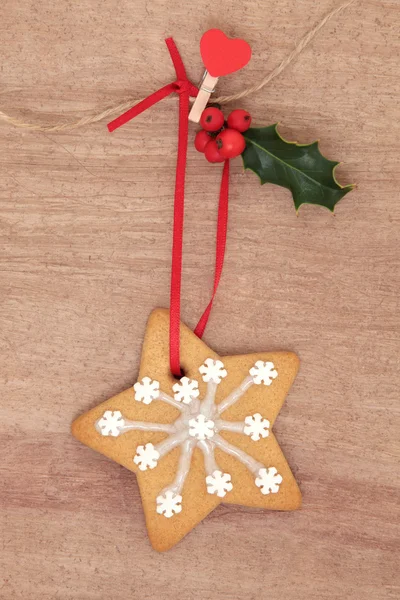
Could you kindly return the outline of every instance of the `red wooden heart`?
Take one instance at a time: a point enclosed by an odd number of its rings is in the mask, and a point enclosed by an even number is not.
[[[211,29],[203,34],[200,43],[200,50],[204,65],[211,76],[216,77],[223,76],[234,72],[244,67],[249,61],[251,57],[251,49],[248,43],[241,39],[229,39],[220,29]]]

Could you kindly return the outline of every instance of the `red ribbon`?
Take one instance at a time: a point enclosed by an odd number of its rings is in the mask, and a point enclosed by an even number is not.
[[[213,291],[211,299],[193,332],[200,338],[203,336],[209,317],[220,280],[222,273],[225,253],[228,219],[229,182],[229,160],[225,160],[221,181],[218,214],[217,227],[216,250],[215,270],[214,279]]]
[[[170,303],[170,370],[176,376],[182,376],[180,361],[180,324],[182,257],[184,210],[185,182],[188,139],[188,121],[190,96],[197,96],[199,89],[188,80],[183,62],[172,38],[165,39],[176,72],[177,80],[163,87],[146,98],[107,125],[110,132],[123,125],[169,95],[174,92],[179,94],[179,118],[178,147],[175,184],[172,257],[171,272]],[[211,310],[221,276],[225,251],[228,213],[229,161],[225,161],[222,175],[218,215],[216,253],[216,261],[213,292],[211,299],[194,331],[197,336],[201,338],[204,332]]]

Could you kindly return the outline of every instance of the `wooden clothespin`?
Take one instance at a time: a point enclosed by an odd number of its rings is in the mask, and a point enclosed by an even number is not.
[[[200,87],[199,92],[191,109],[189,116],[189,120],[198,123],[202,113],[218,81],[219,77],[232,73],[244,67],[249,61],[251,57],[251,49],[248,43],[241,39],[229,39],[221,30],[215,29],[211,29],[204,33],[200,42],[200,50],[203,62],[206,69]]]

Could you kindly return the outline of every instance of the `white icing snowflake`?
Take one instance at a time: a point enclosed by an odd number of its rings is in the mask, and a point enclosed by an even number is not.
[[[199,414],[198,416],[189,420],[189,435],[199,440],[203,440],[212,438],[215,432],[214,427],[215,423],[211,420],[206,418],[203,414]]]
[[[182,402],[185,404],[191,404],[192,400],[198,397],[200,393],[198,387],[198,382],[195,380],[191,380],[187,377],[182,377],[180,381],[172,386],[172,389],[174,393],[174,397],[178,402]]]
[[[133,459],[134,463],[138,465],[140,470],[144,471],[144,470],[156,468],[157,462],[160,456],[159,452],[157,451],[152,443],[147,443],[145,446],[139,445],[136,450],[136,454]]]
[[[272,380],[276,378],[278,374],[272,362],[264,362],[260,360],[255,363],[255,364],[250,370],[249,372],[253,379],[253,382],[258,385],[262,383],[268,386],[272,383]]]
[[[271,493],[276,493],[279,491],[279,487],[283,479],[281,475],[277,471],[276,467],[272,467],[268,468],[261,468],[258,473],[258,477],[256,477],[255,482],[256,486],[260,488],[261,493],[264,495]]]
[[[233,486],[231,482],[231,475],[227,473],[224,473],[219,470],[215,470],[212,474],[206,477],[207,491],[209,494],[213,494],[219,497],[225,497],[226,493],[232,490]]]
[[[157,513],[163,515],[167,518],[171,518],[173,515],[181,512],[182,508],[181,501],[182,503],[182,496],[173,492],[172,490],[168,490],[163,494],[158,496],[156,500],[157,506]]]
[[[100,432],[103,436],[108,436],[117,437],[124,426],[125,422],[120,411],[116,411],[106,410],[103,415],[97,422],[97,427]]]
[[[154,400],[158,398],[160,393],[159,388],[159,382],[155,380],[152,380],[148,377],[144,377],[142,380],[135,383],[133,387],[135,391],[135,400],[142,402],[147,405],[151,403]]]
[[[168,436],[155,445],[151,443],[138,446],[133,460],[141,471],[155,468],[163,457],[176,448],[180,448],[181,455],[174,480],[157,497],[157,512],[168,518],[182,511],[182,490],[191,466],[192,453],[197,447],[203,454],[206,474],[205,487],[208,493],[222,498],[232,490],[231,475],[220,470],[215,459],[215,449],[224,452],[242,463],[252,474],[262,494],[278,493],[282,477],[274,466],[266,466],[218,434],[225,431],[250,436],[255,442],[269,434],[269,421],[258,413],[246,417],[244,421],[238,422],[223,420],[223,414],[243,396],[251,386],[261,384],[270,385],[277,374],[272,362],[257,361],[243,381],[217,404],[215,400],[218,386],[227,373],[221,360],[206,359],[199,370],[207,386],[207,391],[201,401],[197,400],[199,396],[198,382],[185,377],[173,385],[174,398],[160,389],[159,382],[146,377],[134,385],[136,400],[148,404],[157,399],[173,406],[180,411],[180,416],[172,423],[158,423],[131,421],[123,417],[119,411],[106,411],[103,416],[94,424],[101,435],[118,436],[130,431],[151,432],[162,432]]]
[[[257,441],[261,438],[266,438],[269,434],[269,429],[270,423],[267,419],[263,418],[261,414],[255,413],[254,415],[248,416],[244,419],[245,425],[243,430],[244,434],[250,436],[253,441]]]
[[[198,369],[201,374],[204,382],[213,382],[219,384],[222,378],[224,378],[227,376],[227,372],[221,360],[214,360],[209,358],[205,360],[203,365]]]

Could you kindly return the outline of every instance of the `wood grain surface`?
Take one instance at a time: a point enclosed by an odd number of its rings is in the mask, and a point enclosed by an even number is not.
[[[301,357],[301,369],[274,430],[300,485],[304,502],[301,511],[284,514],[221,505],[172,551],[161,555],[150,548],[134,475],[76,442],[69,433],[70,422],[78,415],[134,383],[137,373],[146,318],[154,306],[168,306],[177,109],[177,98],[168,99],[110,136],[103,123],[63,135],[31,133],[0,124],[1,293],[0,316],[1,379],[0,544],[0,600],[204,599],[209,600],[371,600],[399,598],[399,419],[399,231],[400,215],[399,4],[397,0],[361,0],[325,27],[294,64],[264,90],[241,103],[260,125],[280,121],[282,134],[305,143],[320,138],[321,150],[330,158],[344,161],[337,173],[342,183],[356,182],[359,186],[338,205],[335,216],[320,207],[304,206],[297,217],[288,191],[274,186],[261,187],[253,173],[244,173],[239,159],[233,163],[228,251],[221,286],[204,340],[221,355],[266,350],[291,349]],[[194,82],[202,75],[197,40],[212,25],[249,40],[255,56],[242,73],[220,81],[219,92],[234,92],[259,80],[291,51],[298,39],[340,0],[232,0],[185,2],[178,0],[59,0],[3,0],[0,27],[0,109],[29,120],[52,122],[72,120],[133,96],[139,98],[174,78],[163,38],[173,34]],[[191,145],[189,153],[183,283],[183,319],[193,327],[211,295],[219,167],[210,167]]]

